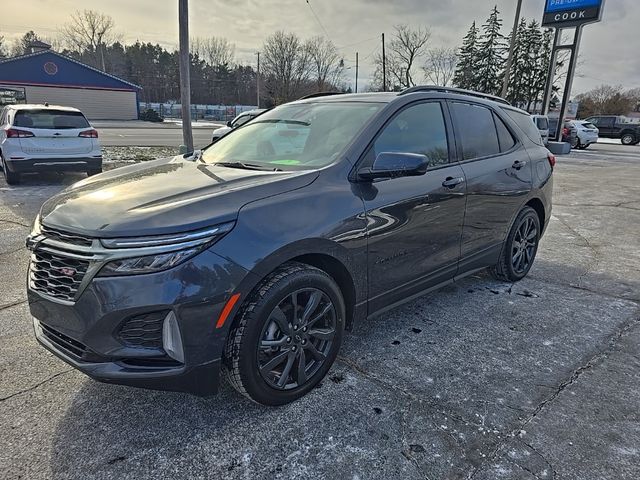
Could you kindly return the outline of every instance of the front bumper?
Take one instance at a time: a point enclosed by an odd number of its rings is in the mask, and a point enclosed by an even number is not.
[[[50,171],[63,172],[85,172],[91,170],[98,170],[102,168],[102,157],[67,157],[65,158],[42,158],[20,159],[5,159],[5,162],[11,172],[18,173],[33,173]]]
[[[203,396],[211,395],[217,392],[222,355],[230,321],[221,329],[216,328],[216,321],[227,300],[247,275],[246,270],[206,249],[188,261],[170,270],[153,274],[118,277],[93,278],[74,302],[61,302],[28,288],[28,298],[37,340],[58,357],[98,381],[153,389],[186,392]],[[163,344],[131,345],[122,335],[123,329],[132,319],[154,312],[170,312],[174,313],[177,319],[185,357],[184,364],[171,359],[163,349]]]

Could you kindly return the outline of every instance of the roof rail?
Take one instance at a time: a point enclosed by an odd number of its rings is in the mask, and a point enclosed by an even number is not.
[[[321,97],[327,96],[338,95],[343,94],[343,92],[330,91],[328,92],[318,92],[306,95],[298,99],[298,100],[302,100]]]
[[[416,86],[405,89],[398,95],[403,95],[418,92],[432,92],[451,93],[472,96],[489,100],[508,105],[512,105],[508,101],[501,97],[474,91],[459,88],[425,85],[427,86]]]

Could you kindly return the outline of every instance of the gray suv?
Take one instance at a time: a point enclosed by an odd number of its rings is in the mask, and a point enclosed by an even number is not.
[[[216,390],[222,372],[239,392],[257,402],[273,406],[290,402],[313,390],[335,361],[345,333],[357,323],[487,267],[498,278],[512,283],[526,276],[533,264],[540,240],[550,219],[554,158],[546,149],[530,116],[497,98],[455,89],[416,87],[400,93],[377,93],[315,97],[279,106],[190,157],[181,156],[123,167],[79,182],[44,203],[26,243],[32,251],[28,274],[28,296],[37,340],[56,355],[98,381],[211,396]]]

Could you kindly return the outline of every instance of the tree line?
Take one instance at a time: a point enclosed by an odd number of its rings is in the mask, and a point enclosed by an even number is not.
[[[49,38],[30,30],[10,45],[0,35],[0,57],[28,54],[31,43],[39,40],[51,44],[55,50],[88,65],[142,87],[139,100],[146,102],[179,101],[179,80],[178,51],[148,42],[125,43],[117,32],[114,20],[109,16],[92,10],[76,11],[68,23],[60,27],[57,37]],[[304,40],[294,34],[279,31],[268,37],[262,46],[260,81],[262,104],[269,106],[289,101],[310,93],[333,90],[346,91],[343,78],[344,64],[334,43],[323,37],[315,37]],[[230,105],[239,104],[253,105],[257,101],[257,72],[255,67],[236,61],[235,45],[222,37],[191,38],[190,54],[191,94],[193,103]]]

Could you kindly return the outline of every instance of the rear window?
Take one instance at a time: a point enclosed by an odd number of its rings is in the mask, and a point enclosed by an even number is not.
[[[77,112],[51,109],[43,109],[39,110],[21,110],[16,113],[13,126],[18,127],[42,129],[73,129],[86,128],[90,126],[87,120],[81,112]]]
[[[583,122],[582,124],[584,128],[591,129],[596,129],[597,127],[593,124],[589,122]]]
[[[487,108],[481,106],[458,102],[452,102],[451,105],[461,141],[464,160],[468,160],[500,154],[501,151],[492,112]]]
[[[548,130],[549,128],[549,123],[547,118],[542,117],[538,117],[537,119],[536,117],[536,124],[539,130]]]
[[[543,147],[544,145],[540,132],[532,120],[529,114],[508,108],[503,108],[503,111],[512,119],[531,141]]]

